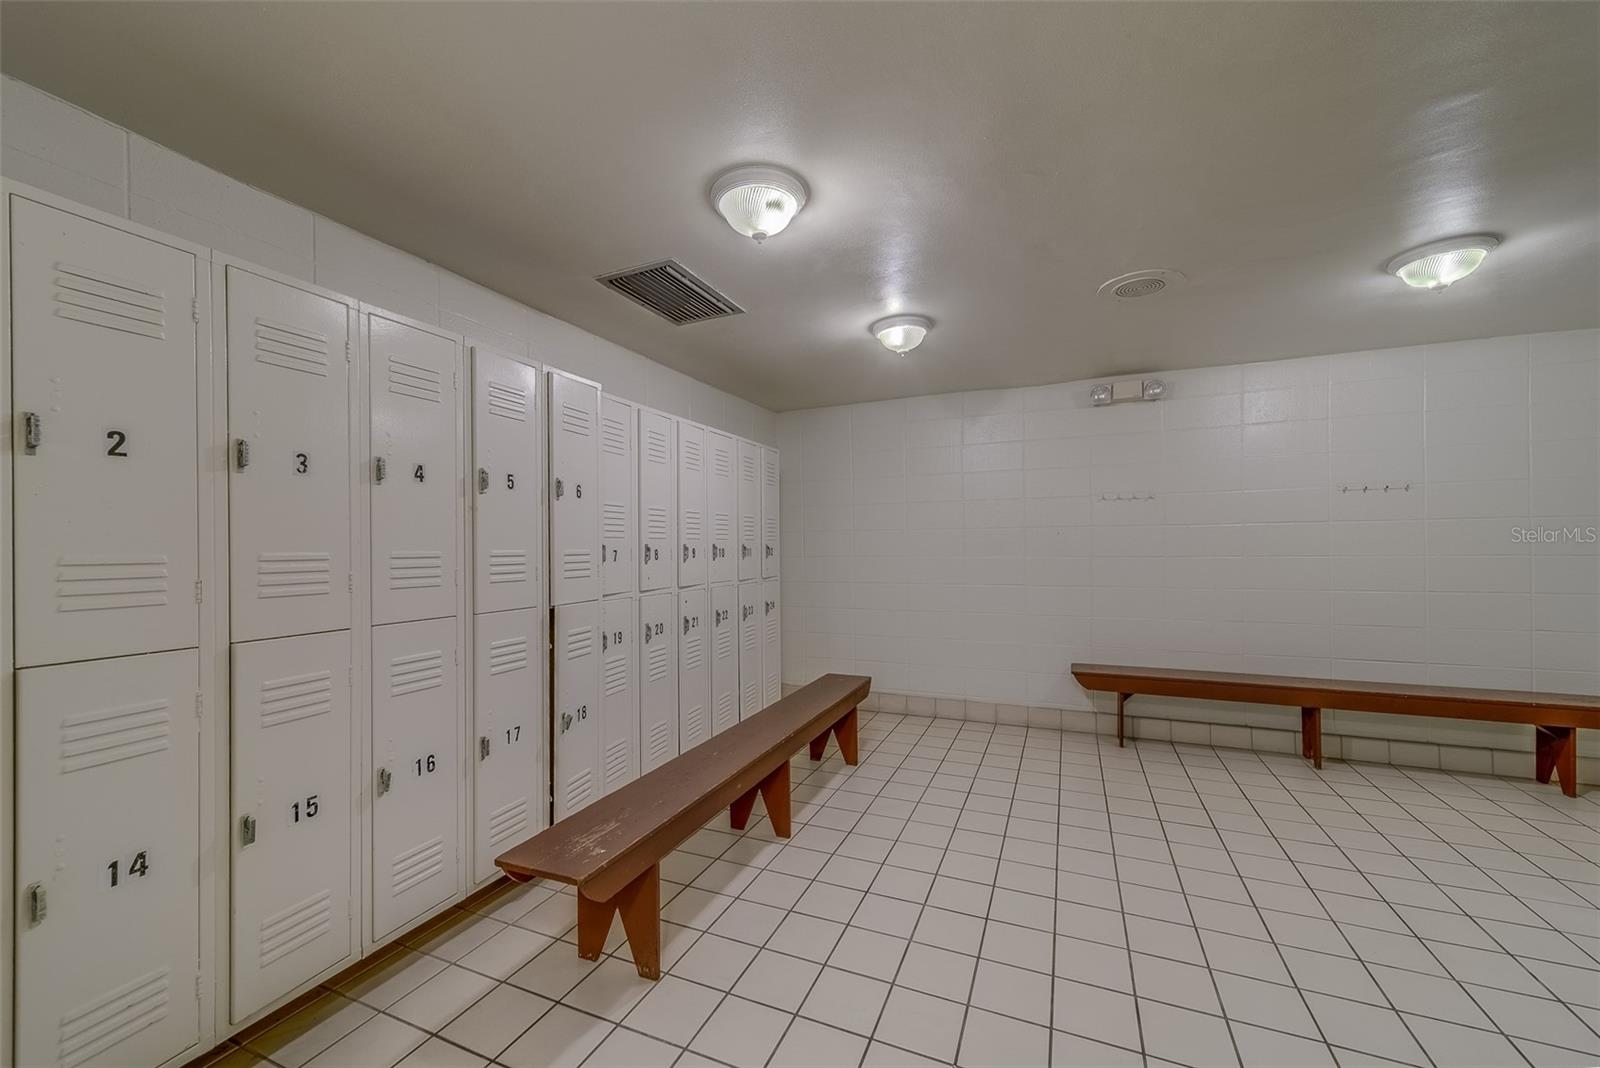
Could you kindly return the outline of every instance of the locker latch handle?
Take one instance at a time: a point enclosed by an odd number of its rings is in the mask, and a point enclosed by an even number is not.
[[[239,438],[235,440],[234,453],[236,469],[241,471],[248,467],[250,460],[250,452],[248,439]]]
[[[683,632],[685,635],[689,632],[690,626],[690,620],[688,616],[683,616]]]
[[[477,490],[480,495],[487,493],[489,486],[489,474],[485,468],[479,467],[477,470]]]
[[[608,649],[609,641],[609,632],[602,632],[602,651],[604,652]]]
[[[23,412],[24,436],[24,452],[30,455],[34,454],[42,442],[42,418],[37,412]]]
[[[750,545],[741,543],[741,558],[748,558],[750,555]]]
[[[240,818],[240,843],[242,847],[254,844],[257,837],[257,821],[255,816],[247,814]]]
[[[690,555],[690,547],[686,542],[682,547],[682,558],[683,562],[688,562]]]
[[[47,892],[42,884],[37,882],[27,886],[26,893],[30,926],[37,926],[47,917]]]
[[[563,711],[560,718],[561,722],[561,733],[565,734],[571,726],[573,721],[572,714]]]
[[[651,641],[652,629],[648,624],[644,628],[644,643],[647,644]]]
[[[376,792],[379,797],[389,792],[392,784],[392,776],[390,771],[386,768],[379,768],[377,776],[377,785]]]
[[[479,745],[480,760],[487,759],[490,752],[491,743],[489,736],[480,736]]]
[[[564,491],[564,487],[563,480],[558,476],[554,481],[554,497],[558,500],[562,498]]]
[[[765,547],[765,556],[769,558],[773,555],[773,547],[768,543]]]
[[[385,480],[387,471],[386,459],[383,457],[374,457],[374,482],[380,484]]]

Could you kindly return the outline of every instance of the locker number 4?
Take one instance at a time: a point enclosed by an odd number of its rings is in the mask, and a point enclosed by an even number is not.
[[[148,862],[147,851],[141,850],[135,854],[124,867],[121,857],[113,860],[106,866],[109,873],[109,886],[115,888],[128,878],[143,878],[148,875]]]

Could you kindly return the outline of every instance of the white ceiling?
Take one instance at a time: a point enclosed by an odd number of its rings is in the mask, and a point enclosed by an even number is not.
[[[4,70],[229,173],[772,409],[1583,326],[1600,323],[1600,7],[1592,3],[1069,3],[485,4],[7,3],[0,7]],[[813,200],[789,230],[759,247],[728,230],[706,203],[708,181],[725,165],[777,161],[806,176]],[[675,328],[593,282],[594,275],[674,256],[748,309],[733,319]],[[1474,230],[1506,238],[1476,276],[1440,295],[1409,291],[1381,269],[1399,250]],[[1182,290],[1122,305],[1094,295],[1104,279],[1141,267],[1176,267],[1191,279]],[[902,361],[876,346],[865,325],[891,311],[923,311],[938,323],[926,344]]]

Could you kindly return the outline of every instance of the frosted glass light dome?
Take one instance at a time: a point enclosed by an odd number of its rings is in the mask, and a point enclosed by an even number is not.
[[[711,190],[711,200],[716,210],[735,231],[760,243],[785,229],[807,202],[807,189],[802,179],[791,172],[773,166],[747,166],[733,169],[718,177]]]
[[[933,324],[927,317],[918,315],[897,315],[884,318],[873,323],[869,329],[887,349],[902,356],[920,345]]]
[[[1473,273],[1491,251],[1499,245],[1498,239],[1488,235],[1472,235],[1428,244],[1398,256],[1388,265],[1388,269],[1409,286],[1431,290],[1441,290]]]

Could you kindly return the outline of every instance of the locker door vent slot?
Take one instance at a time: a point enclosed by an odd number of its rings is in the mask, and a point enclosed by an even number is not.
[[[567,632],[565,647],[566,660],[577,660],[592,654],[594,645],[595,628],[591,627],[576,627]]]
[[[712,453],[712,471],[715,476],[723,478],[731,478],[733,473],[732,458],[728,450],[714,447]]]
[[[610,418],[602,418],[601,447],[607,454],[618,456],[626,456],[627,450],[627,431],[626,424],[621,420]]]
[[[136,1033],[165,1019],[170,1009],[170,971],[163,968],[140,977],[75,1010],[60,1019],[58,1068],[75,1068],[126,1040]]]
[[[527,555],[526,550],[489,550],[489,582],[493,584],[526,581],[528,576]]]
[[[676,325],[682,325],[741,314],[743,309],[676,261],[668,259],[596,278],[599,282]]]
[[[567,580],[577,580],[591,577],[594,573],[594,553],[586,550],[569,550],[562,553],[562,577]]]
[[[259,962],[261,967],[265,967],[282,957],[307,945],[332,930],[332,899],[330,890],[323,890],[307,899],[264,919],[259,928]]]
[[[442,871],[443,867],[444,843],[442,837],[436,837],[396,856],[391,866],[391,886],[393,896],[397,897]]]
[[[327,595],[332,592],[331,556],[327,553],[303,552],[263,552],[258,555],[257,596],[261,598],[276,598]]]
[[[333,684],[331,671],[316,673],[264,681],[259,688],[260,724],[263,729],[333,712]]]
[[[733,722],[735,717],[734,696],[731,691],[719,695],[715,715],[716,721],[719,725],[719,729],[724,729]]]
[[[712,517],[711,531],[713,539],[720,540],[731,540],[733,522],[731,514],[724,512],[713,512]]]
[[[80,771],[167,750],[171,743],[170,703],[163,699],[66,716],[61,722],[60,743],[61,769],[63,773]]]
[[[516,386],[491,380],[487,383],[487,397],[489,414],[521,422],[526,422],[528,404],[526,391]]]
[[[719,660],[731,657],[734,653],[732,626],[724,626],[715,633],[715,642],[714,657]]]
[[[691,438],[684,436],[681,443],[685,468],[690,471],[700,471],[702,467],[702,454],[700,445]]]
[[[326,377],[328,373],[329,354],[328,337],[292,326],[257,318],[255,334],[255,357],[258,362],[289,370]]]
[[[489,647],[489,671],[492,676],[523,669],[528,665],[528,639],[523,636],[492,641]]]
[[[668,530],[668,514],[667,509],[660,507],[651,507],[646,510],[645,518],[646,522],[646,537],[651,540],[666,539]]]
[[[645,436],[646,458],[649,462],[663,465],[669,462],[669,451],[666,434],[657,429],[647,427]]]
[[[663,645],[659,645],[649,651],[648,660],[647,682],[655,683],[667,678],[670,672],[670,658],[668,650]]]
[[[443,685],[443,654],[441,650],[395,658],[391,661],[390,672],[391,696],[397,697],[439,687]]]
[[[668,749],[670,741],[670,726],[664,722],[658,722],[651,729],[649,743],[649,754],[652,762],[669,755]]]
[[[626,781],[630,768],[628,741],[626,739],[613,742],[607,750],[605,757],[604,777],[607,788]]]
[[[56,314],[63,318],[159,340],[165,340],[165,298],[162,292],[146,288],[138,283],[89,269],[58,263],[54,299],[57,305]]]
[[[401,396],[433,403],[440,403],[442,399],[442,373],[430,368],[405,361],[391,354],[388,358],[388,392]]]
[[[695,542],[701,539],[703,532],[703,520],[702,513],[697,509],[685,509],[682,515],[683,527],[683,537],[690,542]]]
[[[561,405],[560,422],[562,431],[581,437],[589,437],[592,432],[592,415],[586,408],[563,401]]]
[[[602,535],[606,540],[622,539],[627,535],[627,510],[625,504],[614,502],[604,502],[602,506]]]
[[[692,740],[696,742],[703,739],[705,731],[705,714],[703,706],[697,706],[687,710],[684,714],[684,728],[687,740]]]
[[[496,845],[525,831],[528,825],[528,801],[526,797],[521,797],[490,813],[488,824],[490,845]]]
[[[604,662],[604,696],[611,697],[626,691],[629,685],[628,657],[624,655],[610,656]]]
[[[703,661],[703,645],[700,637],[696,634],[685,639],[683,647],[683,663],[685,670],[694,670],[699,668]]]
[[[168,558],[162,555],[146,557],[115,557],[111,556],[63,557],[58,560],[56,579],[57,610],[63,612],[158,606],[168,604]]]
[[[388,562],[389,588],[393,590],[435,588],[443,586],[443,554],[437,551],[395,550],[390,553]]]
[[[593,788],[593,780],[592,769],[587,769],[569,779],[566,792],[566,809],[570,813],[582,807],[590,798]]]

